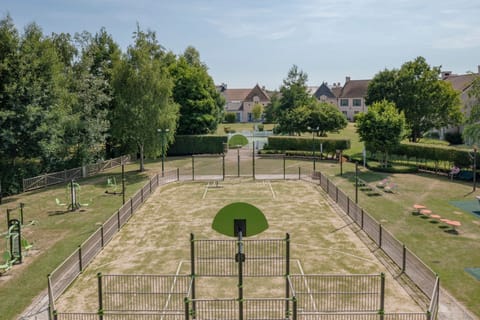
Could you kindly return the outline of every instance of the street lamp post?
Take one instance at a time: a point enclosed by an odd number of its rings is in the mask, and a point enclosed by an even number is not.
[[[157,133],[158,131],[161,135],[161,144],[162,162],[162,177],[164,177],[164,171],[165,153],[165,135],[170,131],[167,127],[166,129],[157,129]]]
[[[319,127],[314,128],[308,127],[307,127],[312,133],[312,140],[313,158],[313,169],[314,173],[316,169],[316,165],[315,152],[316,151],[315,144],[315,132],[317,132],[319,131]]]

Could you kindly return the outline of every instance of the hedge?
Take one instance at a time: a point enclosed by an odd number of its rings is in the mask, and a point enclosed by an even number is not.
[[[268,144],[264,147],[265,149],[286,151],[290,150],[297,151],[313,151],[313,142],[311,137],[269,136],[268,139]],[[334,153],[338,150],[344,150],[350,148],[350,139],[342,139],[320,138],[316,137],[314,141],[315,141],[315,149],[318,153],[322,147],[323,153]]]
[[[169,148],[167,154],[170,156],[191,155],[194,154],[219,154],[224,153],[224,147],[228,140],[228,136],[212,135],[178,135],[175,137],[175,141]]]
[[[445,146],[431,145],[425,145],[414,143],[401,143],[393,153],[396,155],[405,156],[409,159],[414,158],[418,160],[446,161],[454,163],[458,166],[463,167],[468,167],[472,165],[472,160],[470,156],[470,150],[463,150],[455,148]]]

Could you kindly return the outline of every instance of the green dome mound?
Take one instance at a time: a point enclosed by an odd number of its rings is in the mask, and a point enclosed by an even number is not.
[[[244,146],[248,144],[248,139],[243,135],[239,134],[235,134],[230,138],[228,142],[228,146],[231,148],[234,148],[239,145],[242,146]]]
[[[214,219],[212,225],[213,229],[222,234],[233,237],[236,236],[234,228],[236,220],[243,220],[245,223],[245,232],[244,236],[252,236],[260,233],[268,229],[268,223],[262,211],[256,207],[248,203],[240,202],[236,202],[228,205],[219,210]]]

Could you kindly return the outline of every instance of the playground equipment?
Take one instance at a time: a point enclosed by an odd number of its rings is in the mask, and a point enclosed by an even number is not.
[[[107,190],[105,190],[105,194],[122,195],[123,197],[123,203],[125,203],[125,179],[124,164],[122,164],[121,181],[122,182],[121,187],[121,191],[117,191],[118,187],[116,178],[115,176],[111,176],[107,177],[107,186],[106,184]]]
[[[80,191],[81,189],[80,184],[76,183],[73,179],[67,185],[67,193],[68,191],[70,197],[70,201],[67,207],[72,212],[80,208],[81,207],[85,207],[89,205],[88,203],[81,203],[80,200]],[[57,205],[61,205],[63,204],[59,201],[61,200],[56,199]]]

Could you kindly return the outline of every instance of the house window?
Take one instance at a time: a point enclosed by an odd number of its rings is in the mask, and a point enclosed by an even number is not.
[[[249,112],[247,115],[248,117],[248,122],[252,122],[253,120],[253,114]]]
[[[360,107],[361,105],[361,99],[353,99],[353,106]]]
[[[340,106],[343,106],[344,107],[349,105],[348,100],[349,99],[340,99]]]
[[[241,113],[239,112],[237,112],[236,115],[236,122],[241,122],[242,121],[241,117]]]
[[[253,98],[253,102],[256,103],[258,103],[260,100],[258,96],[254,96]]]

